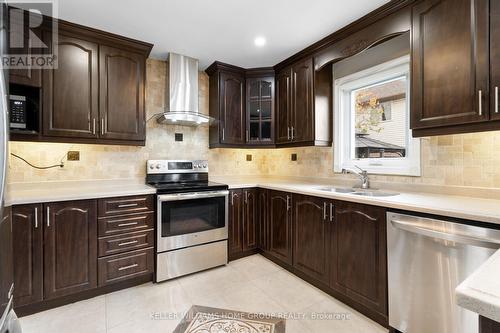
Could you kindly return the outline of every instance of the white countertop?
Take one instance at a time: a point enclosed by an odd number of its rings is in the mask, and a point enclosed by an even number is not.
[[[49,202],[75,200],[80,200],[98,198],[151,194],[156,193],[155,189],[143,183],[133,180],[101,180],[99,181],[74,181],[52,182],[28,183],[20,183],[8,184],[5,201],[5,206],[24,204]]]
[[[482,265],[470,276],[459,285],[456,289],[456,300],[458,305],[495,321],[500,322],[500,250],[498,250]]]

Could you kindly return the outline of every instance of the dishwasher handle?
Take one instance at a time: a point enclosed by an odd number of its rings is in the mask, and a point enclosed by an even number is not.
[[[445,232],[429,228],[424,227],[420,224],[402,220],[398,219],[391,219],[390,221],[393,226],[400,229],[425,236],[459,243],[464,244],[477,246],[487,248],[497,249],[500,248],[500,239],[494,239],[486,237],[477,237],[477,236],[465,233],[457,233]]]

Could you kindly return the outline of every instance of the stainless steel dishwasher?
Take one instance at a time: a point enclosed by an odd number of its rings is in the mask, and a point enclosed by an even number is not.
[[[388,283],[389,297],[389,326],[405,333],[478,333],[478,315],[455,304],[455,288],[472,273],[500,247],[500,230],[498,230],[458,223],[389,212],[387,216]]]

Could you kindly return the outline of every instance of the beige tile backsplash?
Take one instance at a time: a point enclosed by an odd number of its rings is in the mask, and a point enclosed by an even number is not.
[[[353,177],[333,173],[333,152],[331,147],[272,149],[208,149],[208,127],[193,128],[161,125],[152,120],[147,123],[147,138],[145,147],[72,144],[10,142],[11,152],[17,153],[31,162],[42,166],[58,163],[65,155],[68,150],[80,150],[80,161],[66,162],[64,168],[37,170],[14,158],[10,158],[8,179],[10,183],[41,181],[114,179],[132,179],[143,180],[145,176],[145,160],[150,159],[192,159],[196,158],[209,159],[211,175],[265,175],[321,177],[328,178],[340,178]],[[447,185],[500,188],[500,132],[489,132],[485,133],[468,134],[426,138],[422,139],[422,177],[385,176],[370,176],[375,181],[437,185]],[[146,108],[147,118],[163,110],[165,101],[166,63],[162,61],[149,59],[147,65]],[[208,76],[200,72],[199,80],[200,92],[200,111],[208,114]],[[177,132],[184,134],[184,142],[175,142],[173,135]],[[294,162],[289,158],[292,153],[298,153],[298,160]],[[252,154],[252,161],[246,162],[246,154]]]

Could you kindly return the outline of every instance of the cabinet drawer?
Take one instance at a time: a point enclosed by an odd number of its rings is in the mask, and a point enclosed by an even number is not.
[[[142,231],[154,228],[154,213],[146,213],[144,214],[137,214],[125,216],[119,216],[108,218],[98,219],[99,226],[98,233],[99,237],[114,235],[121,233],[129,232]]]
[[[154,246],[154,230],[149,230],[147,231],[130,233],[102,238],[98,239],[98,251],[99,257],[115,254],[121,253],[142,248]]]
[[[154,252],[152,247],[141,250],[134,251],[98,259],[98,274],[99,286],[101,286],[135,277],[136,276],[151,273],[153,272],[154,262]]]
[[[99,217],[106,217],[116,215],[129,214],[150,211],[154,211],[154,196],[150,195],[144,196],[134,196],[124,197],[110,198],[100,199],[98,205],[98,211]]]

